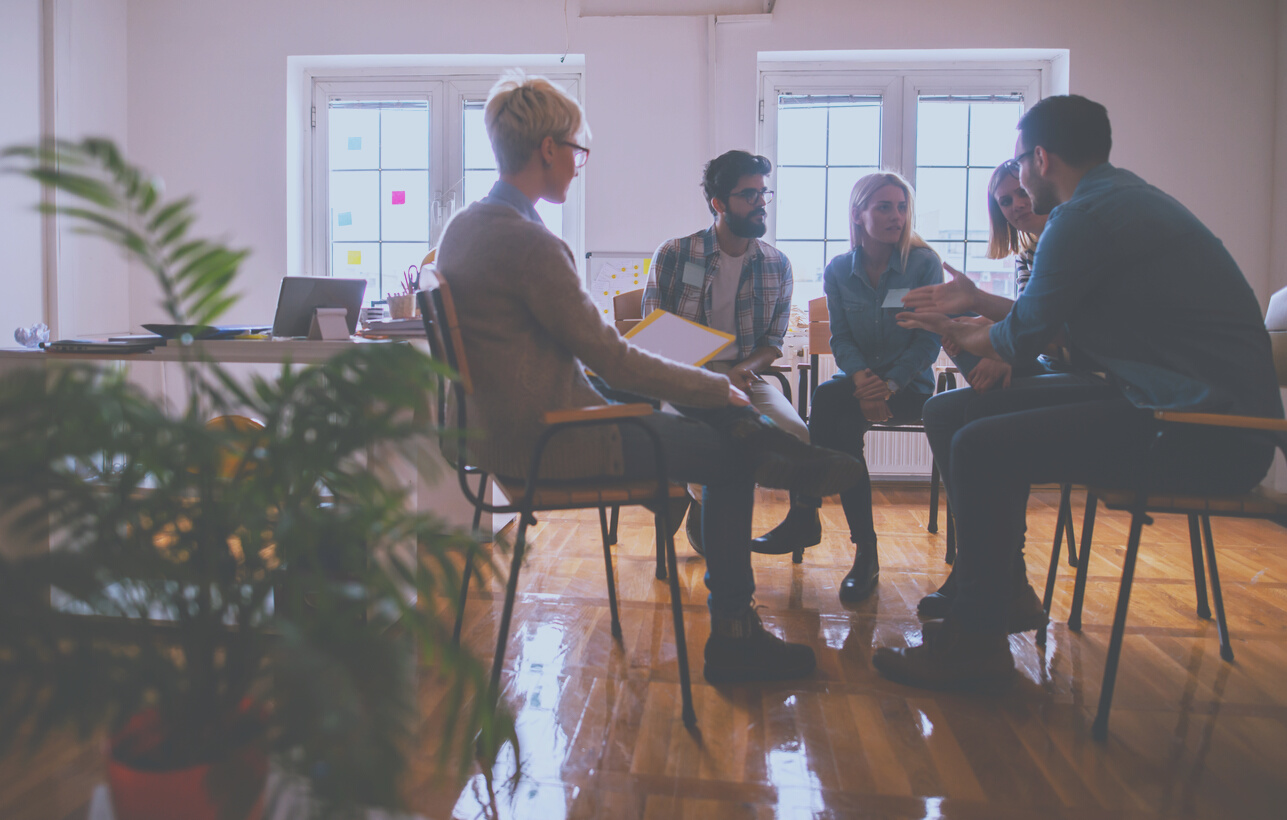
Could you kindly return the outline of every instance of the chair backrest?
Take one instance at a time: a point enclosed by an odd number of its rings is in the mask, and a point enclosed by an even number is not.
[[[613,300],[614,323],[619,332],[623,335],[639,323],[642,319],[642,308],[643,288],[616,295]]]
[[[433,357],[451,368],[458,374],[460,384],[466,394],[472,394],[472,383],[457,315],[448,283],[434,272],[433,283],[416,294]]]
[[[829,314],[825,296],[809,300],[808,307],[809,320],[808,331],[809,352],[811,356],[831,353]]]

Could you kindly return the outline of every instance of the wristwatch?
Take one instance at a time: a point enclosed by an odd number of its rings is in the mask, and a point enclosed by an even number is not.
[[[899,386],[897,382],[891,379],[890,380],[886,380],[885,384],[891,396],[897,393],[899,389]]]

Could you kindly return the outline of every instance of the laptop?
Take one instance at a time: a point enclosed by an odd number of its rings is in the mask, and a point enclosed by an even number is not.
[[[345,319],[350,336],[356,331],[359,313],[366,285],[366,279],[323,277],[298,277],[286,276],[282,280],[272,331],[273,337],[307,337],[317,308],[343,308],[346,312]]]

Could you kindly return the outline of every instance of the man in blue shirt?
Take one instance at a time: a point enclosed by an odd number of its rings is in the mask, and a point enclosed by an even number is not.
[[[938,436],[935,450],[956,517],[958,589],[947,616],[920,647],[877,649],[872,662],[888,677],[914,685],[943,688],[1003,684],[1014,674],[1006,633],[1010,630],[1014,559],[1021,544],[1030,483],[1095,484],[1180,493],[1245,492],[1261,480],[1273,458],[1272,446],[1227,430],[1196,428],[1176,431],[1150,452],[1156,429],[1151,410],[1161,409],[1283,417],[1269,341],[1254,294],[1224,245],[1181,203],[1129,172],[1108,164],[1112,136],[1105,107],[1079,96],[1061,96],[1042,100],[1021,119],[1014,161],[1036,212],[1051,214],[1037,248],[1030,285],[1016,302],[979,292],[965,277],[908,294],[900,323],[935,331],[970,353],[1013,363],[1028,360],[1052,346],[1066,352],[1074,373],[1045,388],[1038,377],[981,413],[961,417],[954,432]],[[974,312],[996,321],[989,326],[953,320],[946,315]],[[937,397],[924,407],[927,431],[933,425]]]

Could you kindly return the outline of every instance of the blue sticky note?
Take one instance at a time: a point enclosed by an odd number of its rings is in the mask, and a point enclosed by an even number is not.
[[[338,226],[352,226],[352,219],[351,212],[343,212],[338,215]]]
[[[348,137],[348,150],[361,150],[362,146],[362,137]]]

